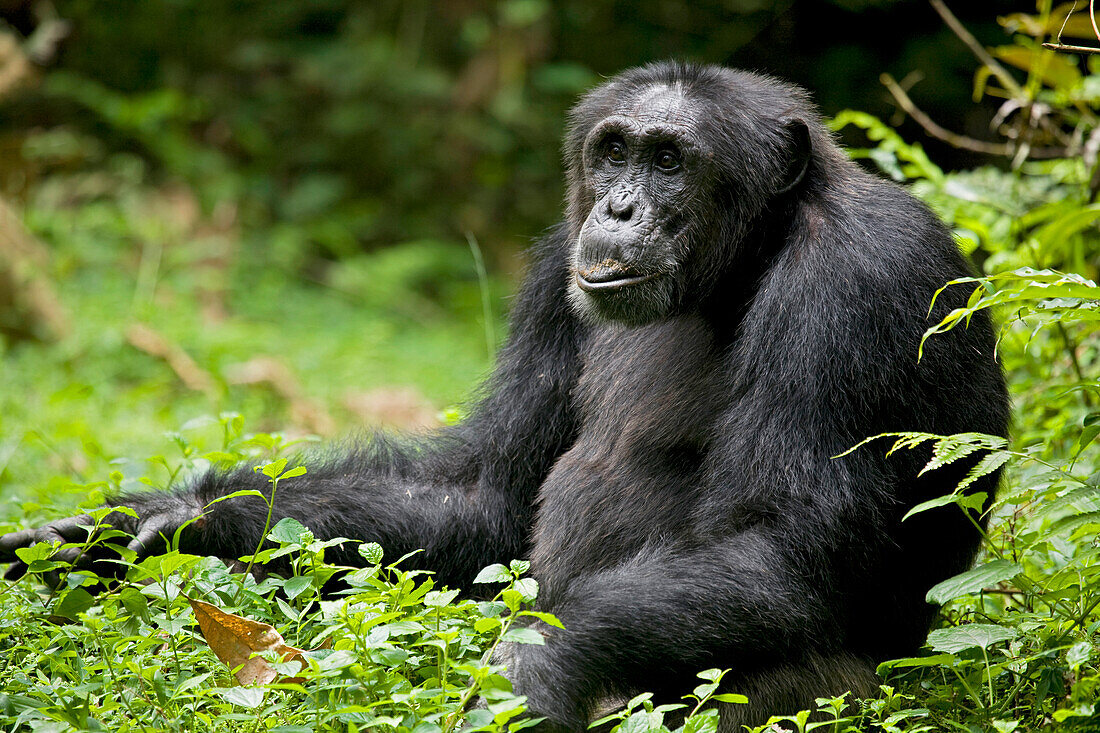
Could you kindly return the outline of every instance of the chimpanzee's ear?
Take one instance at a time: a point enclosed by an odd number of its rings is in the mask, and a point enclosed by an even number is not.
[[[784,194],[796,188],[803,180],[809,167],[812,155],[812,147],[808,127],[805,121],[796,117],[786,117],[780,120],[783,126],[788,143],[788,164],[776,195]]]

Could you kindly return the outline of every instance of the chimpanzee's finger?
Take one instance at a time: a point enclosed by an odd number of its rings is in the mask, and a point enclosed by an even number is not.
[[[89,538],[88,528],[95,526],[95,520],[88,515],[80,515],[52,522],[41,528],[39,532],[49,532],[52,536],[45,541],[52,541],[58,537],[64,542],[83,542]]]
[[[27,529],[13,532],[0,536],[0,563],[12,562],[16,560],[15,550],[24,547],[30,546],[36,541],[35,537],[36,533],[36,529]]]
[[[134,539],[127,544],[127,549],[135,552],[139,558],[150,555],[154,547],[165,543],[160,538],[160,534],[170,528],[173,519],[168,515],[158,515],[143,523]]]
[[[16,561],[10,566],[3,576],[6,581],[17,581],[25,575],[29,567],[24,563],[20,561]]]

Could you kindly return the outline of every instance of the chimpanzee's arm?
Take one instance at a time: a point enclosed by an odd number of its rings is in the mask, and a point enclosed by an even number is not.
[[[526,551],[534,496],[554,460],[572,442],[576,428],[569,394],[579,372],[578,352],[579,326],[569,310],[564,292],[567,282],[564,228],[556,229],[536,248],[533,266],[512,313],[510,338],[502,350],[485,395],[464,423],[419,439],[391,440],[381,435],[345,456],[313,464],[305,460],[308,474],[279,483],[273,521],[290,515],[322,537],[342,536],[381,543],[391,558],[419,548],[425,550],[407,564],[433,568],[444,582],[458,584],[469,581],[481,566],[522,556]],[[188,526],[180,540],[186,549],[229,557],[244,555],[257,547],[268,510],[258,497],[239,497],[209,505],[214,499],[244,488],[270,492],[266,477],[244,467],[229,473],[211,472],[178,491],[124,496],[116,502],[136,509],[140,519],[112,515],[115,524],[137,536],[131,548],[150,552],[183,523],[206,511],[200,520]],[[0,536],[0,562],[15,562],[14,549],[40,541],[82,541],[86,536],[79,518]],[[351,551],[337,559],[353,563],[357,556]],[[24,570],[17,562],[8,575],[19,575]]]
[[[828,638],[840,643],[842,638],[827,602],[828,590],[811,584],[806,561],[786,528],[761,526],[693,551],[664,548],[640,555],[629,563],[576,578],[562,597],[549,609],[565,625],[565,631],[538,623],[546,639],[545,646],[510,644],[500,647],[496,660],[507,665],[507,674],[517,693],[528,696],[529,714],[548,717],[541,731],[583,731],[593,714],[592,703],[602,699],[625,699],[640,690],[658,691],[674,701],[691,690],[690,679],[705,668],[759,669],[780,660],[797,659],[803,650],[817,650]]]

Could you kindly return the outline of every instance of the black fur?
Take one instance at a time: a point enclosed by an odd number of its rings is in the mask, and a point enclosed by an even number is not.
[[[512,334],[471,418],[420,441],[380,439],[280,486],[276,513],[298,518],[318,535],[379,540],[391,557],[422,548],[408,563],[431,568],[445,584],[464,587],[485,564],[530,556],[541,590],[539,608],[557,614],[568,630],[546,629],[547,645],[502,648],[511,679],[549,729],[582,730],[599,702],[648,689],[673,698],[689,689],[695,672],[708,667],[732,668],[734,685],[751,693],[755,704],[724,712],[725,728],[812,705],[814,696],[844,692],[875,693],[874,661],[917,651],[934,616],[923,595],[932,584],[968,567],[979,536],[957,508],[942,508],[900,523],[908,507],[951,490],[959,473],[941,470],[917,479],[921,456],[885,458],[880,446],[833,458],[867,436],[896,430],[1005,433],[1008,413],[1004,383],[986,318],[931,340],[918,364],[917,350],[923,331],[957,303],[950,291],[927,316],[934,290],[969,271],[946,229],[902,188],[864,173],[837,149],[803,90],[763,76],[719,68],[663,63],[629,71],[588,94],[574,109],[564,147],[570,187],[566,218],[535,248],[533,265],[512,314]],[[216,504],[184,535],[187,547],[232,558],[256,547],[266,507],[246,497]],[[263,477],[246,470],[206,476],[178,494],[130,498],[142,514],[177,521],[231,490],[263,486]],[[680,166],[666,171],[653,162],[667,148]],[[0,539],[0,555],[17,542]]]

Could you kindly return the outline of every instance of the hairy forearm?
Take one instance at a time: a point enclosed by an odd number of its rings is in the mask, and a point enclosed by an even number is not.
[[[307,474],[279,481],[274,490],[268,477],[246,466],[227,472],[211,471],[199,477],[188,488],[166,494],[152,493],[123,498],[120,503],[133,505],[142,516],[165,506],[200,518],[186,528],[180,540],[183,548],[233,558],[252,552],[260,543],[265,526],[269,525],[269,501],[274,501],[270,513],[270,526],[287,516],[298,520],[320,538],[346,537],[352,540],[380,542],[390,559],[420,550],[405,566],[426,567],[437,571],[445,582],[456,584],[469,579],[479,568],[493,560],[507,560],[519,552],[517,532],[505,525],[509,514],[500,495],[472,493],[471,488],[442,480],[421,483],[409,475],[413,470],[394,470],[393,462],[375,471],[365,469],[359,455],[343,459],[312,464],[306,460]],[[353,543],[330,550],[330,560],[347,564],[362,562]],[[257,492],[225,499],[231,494],[244,491]]]

